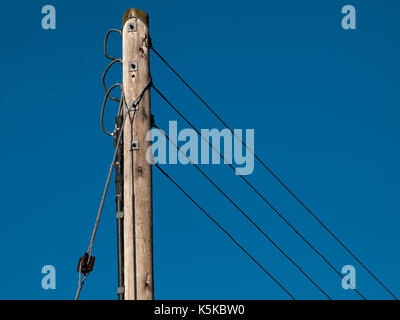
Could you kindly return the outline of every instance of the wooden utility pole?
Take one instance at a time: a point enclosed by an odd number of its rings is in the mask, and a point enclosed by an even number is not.
[[[151,128],[150,87],[142,97],[136,111],[131,111],[125,123],[123,139],[124,161],[124,278],[125,300],[152,300],[154,291],[153,282],[153,245],[152,222],[152,166],[146,159],[146,152],[152,143],[146,140],[146,136]],[[149,83],[150,76],[149,57],[150,42],[149,29],[149,18],[146,12],[136,9],[128,9],[123,16],[122,41],[123,79],[123,88],[127,105],[131,108],[133,102],[137,99]]]

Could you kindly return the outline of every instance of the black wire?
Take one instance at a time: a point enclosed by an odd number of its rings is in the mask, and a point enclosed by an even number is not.
[[[102,81],[103,87],[105,91],[105,92],[109,92],[108,91],[105,81],[106,80],[105,78],[109,70],[112,66],[114,64],[118,62],[120,62],[122,65],[122,60],[118,59],[114,59],[114,60],[110,62],[108,66],[106,68],[102,75]],[[120,98],[115,98],[110,95],[109,94],[109,98],[114,101],[120,101]]]
[[[284,290],[286,294],[290,295],[289,296],[292,300],[296,300],[292,294],[270,273],[245,249],[231,236],[229,232],[224,229],[210,214],[204,209],[185,191],[175,182],[173,178],[172,178],[157,164],[155,164],[155,165],[165,177],[166,177],[177,187],[205,214],[213,223],[217,225],[217,227],[227,235],[242,251],[261,268],[263,272],[267,274],[274,282],[278,284],[280,288]]]
[[[246,217],[248,221],[260,231],[263,235],[265,237],[291,262],[294,266],[298,268],[301,273],[320,291],[330,300],[332,299],[321,287],[316,284],[306,272],[292,259],[281,249],[279,245],[272,240],[261,228],[257,223],[253,220],[231,199],[211,178],[196,164],[191,161],[178,147],[175,143],[170,140],[169,136],[162,131],[158,126],[154,124],[154,127],[160,131],[166,138],[170,142],[175,146],[177,150],[183,154],[191,163],[210,183],[237,209]]]
[[[105,81],[105,77],[109,69],[113,64],[117,62],[121,62],[122,64],[122,60],[118,58],[114,57],[108,55],[107,50],[107,44],[109,35],[113,32],[115,32],[119,33],[122,38],[122,34],[121,30],[116,29],[112,29],[107,32],[107,33],[104,40],[104,56],[108,59],[112,60],[105,70],[102,76],[102,81],[105,92],[107,92],[108,91],[106,87]],[[114,101],[118,101],[121,99],[119,98],[115,98],[110,95],[110,99]]]
[[[267,204],[296,234],[316,253],[317,253],[340,278],[343,279],[342,274],[328,261],[323,254],[318,251],[293,225],[268,201],[243,175],[237,175]],[[194,130],[196,131],[198,135],[206,141],[214,151],[218,153],[222,160],[228,164],[232,170],[236,171],[233,165],[225,160],[224,156],[217,150],[215,148],[210,142],[210,141],[203,136],[196,127],[193,126],[190,121],[185,118],[177,109],[153,84],[153,88],[174,111]],[[367,299],[360,293],[358,289],[353,288],[358,295],[365,300]]]
[[[75,300],[79,300],[80,294],[82,290],[84,284],[89,274],[89,273],[85,275],[83,279],[82,278],[82,274],[81,270],[82,266],[82,261],[79,265],[79,275],[78,288],[75,297],[74,301]]]
[[[121,92],[122,92],[122,88],[121,84],[117,83],[115,84],[109,88],[104,98],[101,109],[101,114],[100,119],[101,127],[104,133],[110,136],[113,136],[113,134],[109,132],[105,129],[103,120],[104,116],[104,112],[107,101],[107,100],[110,96],[111,91],[116,87],[118,86],[121,88]],[[120,108],[118,109],[121,109],[122,99],[122,97],[120,103]]]
[[[399,300],[390,289],[386,287],[368,267],[357,258],[355,254],[333,233],[318,217],[280,178],[274,173],[270,167],[266,165],[264,161],[259,157],[251,150],[247,146],[244,141],[240,139],[243,146],[244,146],[253,154],[256,159],[278,182],[309,214],[311,214],[314,219],[339,243],[360,265],[382,286],[394,299]],[[167,66],[187,87],[203,104],[225,127],[233,133],[234,133],[232,129],[227,124],[210,106],[178,73],[152,46],[151,48],[153,51]]]
[[[112,29],[108,31],[105,37],[104,44],[104,53],[105,57],[111,60],[117,60],[117,58],[109,56],[107,52],[107,46],[108,38],[110,34],[110,33],[115,32],[119,33],[122,38],[122,34],[121,30],[116,29]]]

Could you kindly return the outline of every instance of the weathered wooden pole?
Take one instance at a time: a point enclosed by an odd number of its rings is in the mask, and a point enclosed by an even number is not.
[[[154,289],[153,282],[153,245],[152,222],[152,166],[146,159],[146,151],[150,146],[151,141],[146,141],[146,134],[151,128],[150,87],[144,94],[135,111],[131,111],[125,123],[123,139],[124,162],[124,287],[126,300],[152,300]],[[133,102],[137,99],[149,83],[150,75],[150,66],[149,51],[150,47],[149,20],[147,13],[137,9],[128,9],[123,16],[122,41],[123,77],[123,88],[127,105],[131,108]]]

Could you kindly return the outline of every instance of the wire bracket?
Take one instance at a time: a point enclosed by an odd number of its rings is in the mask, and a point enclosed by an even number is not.
[[[124,211],[118,211],[116,214],[116,219],[123,219],[124,217]]]
[[[133,21],[129,23],[128,26],[128,32],[136,32],[137,30],[137,26],[136,21]]]
[[[139,71],[138,70],[138,62],[136,61],[131,61],[133,62],[129,62],[129,72]]]
[[[139,150],[139,141],[135,140],[131,142],[131,147],[130,151]]]
[[[135,110],[137,111],[139,109],[139,105],[137,101],[133,101],[129,103],[130,110],[136,111]]]

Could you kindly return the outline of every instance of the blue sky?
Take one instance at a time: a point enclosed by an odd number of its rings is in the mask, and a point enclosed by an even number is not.
[[[78,281],[76,267],[79,258],[87,248],[113,149],[111,139],[102,133],[99,123],[100,108],[104,93],[101,83],[101,75],[108,62],[103,55],[103,39],[108,29],[121,27],[121,18],[126,8],[135,7],[149,12],[152,43],[193,85],[234,129],[255,128],[255,151],[281,177],[394,293],[400,294],[398,243],[400,168],[399,136],[399,82],[398,1],[357,1],[204,1],[199,2],[177,1],[45,1],[4,2],[1,14],[1,130],[0,237],[2,260],[0,266],[0,299],[73,299]],[[155,299],[287,299],[286,294],[251,261],[195,207],[155,169],[153,177]],[[166,165],[165,169],[243,244],[297,299],[323,299],[322,295],[308,281],[190,166]],[[263,228],[295,260],[335,299],[358,299],[354,291],[342,289],[339,277],[318,257],[224,165],[203,167]],[[357,288],[369,299],[385,299],[391,297],[292,199],[258,164],[249,179],[339,270],[345,265],[354,265],[357,271]],[[116,238],[114,189],[111,185],[94,248],[96,265],[81,295],[81,299],[116,299]],[[155,83],[198,128],[222,128],[215,118],[196,100],[156,57],[152,57],[151,71]],[[169,120],[178,120],[179,129],[187,127],[160,98],[152,94],[152,111],[159,126],[166,129]],[[357,11],[357,30],[343,30],[341,26],[341,7],[353,4]],[[41,8],[47,4],[54,5],[57,11],[57,30],[43,30]],[[41,269],[45,264],[56,267],[56,290],[43,290]],[[110,54],[121,56],[121,42],[117,35],[110,37]],[[112,128],[117,105],[110,104],[104,120]],[[109,74],[109,83],[121,81],[120,69]]]

